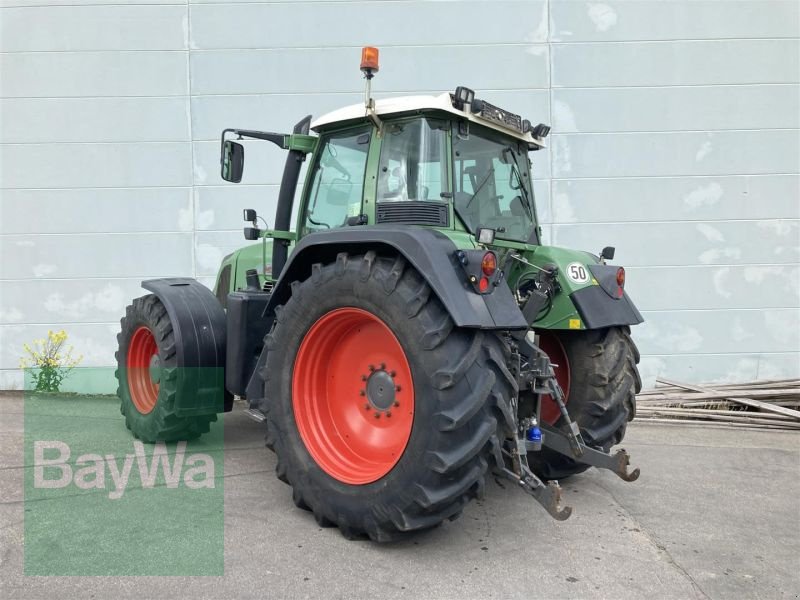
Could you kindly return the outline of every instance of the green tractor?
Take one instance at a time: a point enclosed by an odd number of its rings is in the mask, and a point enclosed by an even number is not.
[[[550,129],[477,98],[466,86],[441,95],[394,98],[374,102],[369,85],[378,68],[376,49],[365,48],[361,66],[367,82],[365,103],[340,109],[314,121],[306,116],[289,135],[227,128],[221,142],[222,179],[241,182],[245,147],[231,138],[264,140],[288,151],[272,230],[251,208],[244,211],[244,238],[258,240],[223,259],[213,292],[191,278],[160,279],[142,282],[149,294],[133,301],[121,322],[117,360],[121,412],[134,435],[147,442],[192,439],[206,432],[218,413],[231,410],[235,395],[249,403],[248,414],[266,423],[266,444],[277,454],[277,477],[292,487],[295,505],[312,512],[319,524],[338,527],[346,536],[386,541],[457,518],[469,501],[481,495],[488,472],[512,480],[559,520],[568,518],[572,509],[561,505],[558,481],[593,466],[610,470],[628,482],[638,477],[625,450],[609,451],[623,439],[641,383],[637,368],[639,356],[628,329],[643,319],[625,292],[625,269],[607,264],[615,250],[607,246],[599,255],[542,245],[533,196],[529,153],[540,150]],[[293,231],[293,204],[302,164],[310,160]]]

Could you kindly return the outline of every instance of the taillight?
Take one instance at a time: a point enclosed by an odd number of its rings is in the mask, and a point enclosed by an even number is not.
[[[497,269],[497,260],[496,256],[493,252],[489,251],[484,254],[481,265],[482,273],[488,277],[493,276]],[[481,281],[481,287],[483,283],[483,277]],[[486,285],[488,288],[488,279]],[[484,291],[483,289],[480,291]]]
[[[625,276],[625,270],[623,267],[619,267],[616,274],[616,282],[618,286],[617,295],[619,298],[623,297],[624,292]]]
[[[478,287],[480,292],[483,293],[487,291],[489,287],[489,283],[490,283],[488,278],[484,276],[480,278]]]

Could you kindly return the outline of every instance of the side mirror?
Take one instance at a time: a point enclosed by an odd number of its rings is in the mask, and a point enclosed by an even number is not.
[[[221,160],[221,176],[223,180],[230,182],[237,183],[241,182],[243,172],[244,158],[244,148],[242,144],[230,140],[226,140],[223,145],[223,150]]]

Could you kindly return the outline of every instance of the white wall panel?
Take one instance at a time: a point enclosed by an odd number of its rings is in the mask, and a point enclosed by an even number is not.
[[[552,147],[554,155],[553,176],[557,178],[590,177],[727,175],[750,174],[795,174],[800,164],[800,136],[798,130],[761,130],[755,131],[681,132],[659,133],[599,134],[552,134]]]
[[[185,95],[188,91],[186,71],[188,62],[185,53],[179,52],[35,52],[0,54],[0,87],[3,97],[67,97],[90,96],[158,96]]]
[[[636,338],[642,353],[661,355],[795,352],[800,346],[800,329],[786,326],[797,316],[795,309],[735,310],[724,311],[678,311],[642,312],[646,322],[638,326]]]
[[[123,189],[95,189],[3,190],[0,200],[0,219],[5,234],[94,233],[180,231],[191,231],[193,222],[193,210],[191,198],[191,188],[155,188],[136,187]]]
[[[4,257],[14,256],[15,260],[3,260],[0,264],[0,280],[17,279],[41,279],[102,278],[119,277],[128,278],[165,276],[189,276],[193,275],[191,233],[152,233],[142,234],[122,233],[116,234],[45,235],[30,236],[8,235],[0,236],[0,255]],[[15,284],[3,281],[3,287]]]
[[[755,86],[703,86],[660,88],[583,88],[554,90],[553,125],[559,133],[588,132],[718,130],[727,129],[740,130],[800,127],[800,85],[775,84]]]
[[[184,48],[186,43],[185,36],[188,11],[186,6],[161,5],[75,6],[53,3],[47,6],[3,9],[0,19],[0,33],[3,39],[3,47],[5,52],[36,51],[123,50],[179,50]],[[30,22],[36,22],[36,27],[29,27]]]
[[[547,3],[542,0],[492,0],[490,11],[514,15],[513,19],[458,19],[459,15],[479,14],[489,8],[484,0],[466,0],[458,3],[457,8],[448,2],[335,3],[301,2],[243,4],[234,10],[227,4],[206,4],[192,7],[191,45],[197,49],[242,48],[295,48],[356,46],[350,65],[355,65],[360,56],[357,49],[375,35],[376,31],[365,31],[365,24],[388,24],[380,32],[381,47],[419,45],[499,44],[546,42]],[[459,26],[442,26],[449,22],[457,22]],[[297,27],[286,27],[293,22],[299,23]]]
[[[58,280],[46,279],[17,281],[12,285],[3,282],[4,289],[0,297],[0,324],[35,323],[40,324],[63,323],[116,323],[124,314],[125,308],[133,298],[149,293],[141,288],[141,279],[107,279],[62,279]]]
[[[5,143],[99,142],[125,142],[180,141],[189,139],[189,103],[185,97],[170,97],[110,98],[14,98],[0,100],[0,129]]]
[[[555,0],[550,3],[553,28],[551,38],[555,41],[602,41],[655,40],[798,37],[800,33],[800,4],[792,0],[608,0],[602,2],[584,2],[572,0]]]
[[[765,309],[794,307],[800,305],[800,268],[796,264],[786,265],[741,265],[711,266],[685,265],[670,267],[627,267],[626,290],[639,308],[644,311],[695,310],[718,311],[724,312],[728,309]],[[630,256],[618,252],[614,263],[628,264]]]
[[[705,221],[742,219],[746,220],[800,218],[800,175],[765,175],[761,176],[722,176],[574,179],[553,181],[553,220],[559,223],[583,222],[604,223],[619,221]]]
[[[795,39],[780,40],[733,40],[565,44],[553,45],[553,87],[652,86],[685,85],[797,83],[800,79],[800,43]]]
[[[800,256],[800,220],[762,220],[758,221],[674,222],[648,223],[612,223],[599,226],[587,224],[553,225],[554,244],[563,247],[573,247],[596,252],[608,245],[616,246],[619,264],[634,266],[726,265],[747,264],[796,264]]]
[[[186,186],[191,184],[191,146],[187,143],[165,143],[95,144],[5,144],[2,148],[2,188],[128,187],[149,186]]]

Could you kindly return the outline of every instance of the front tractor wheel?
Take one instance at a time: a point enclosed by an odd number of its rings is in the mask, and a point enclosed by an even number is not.
[[[629,327],[612,327],[607,329],[580,331],[539,331],[539,346],[555,365],[556,378],[564,393],[570,418],[578,423],[584,440],[587,445],[607,452],[612,446],[620,443],[624,437],[627,423],[635,417],[635,397],[642,385],[638,370],[639,352],[631,338]],[[560,479],[585,471],[589,466],[544,447],[541,452],[528,455],[529,463],[538,476],[546,480]],[[541,416],[543,422],[567,430],[557,404],[547,395],[542,401]]]
[[[128,428],[138,438],[146,442],[189,440],[209,431],[209,423],[216,420],[216,414],[181,417],[176,414],[175,402],[180,391],[178,387],[176,345],[174,331],[165,307],[154,294],[135,299],[127,308],[125,317],[121,321],[121,330],[117,337],[119,348],[115,355],[117,360],[118,396],[121,402],[120,409]]]
[[[291,298],[276,313],[275,326],[265,341],[268,352],[264,373],[268,437],[277,453],[277,477],[292,486],[295,505],[311,511],[320,524],[338,526],[347,538],[367,536],[376,541],[393,540],[404,532],[429,528],[459,516],[465,504],[482,492],[488,461],[488,446],[498,427],[492,407],[513,395],[514,381],[503,363],[504,342],[493,333],[457,328],[423,278],[400,257],[379,257],[372,252],[357,256],[339,255],[333,264],[314,264],[310,278],[293,285]]]

